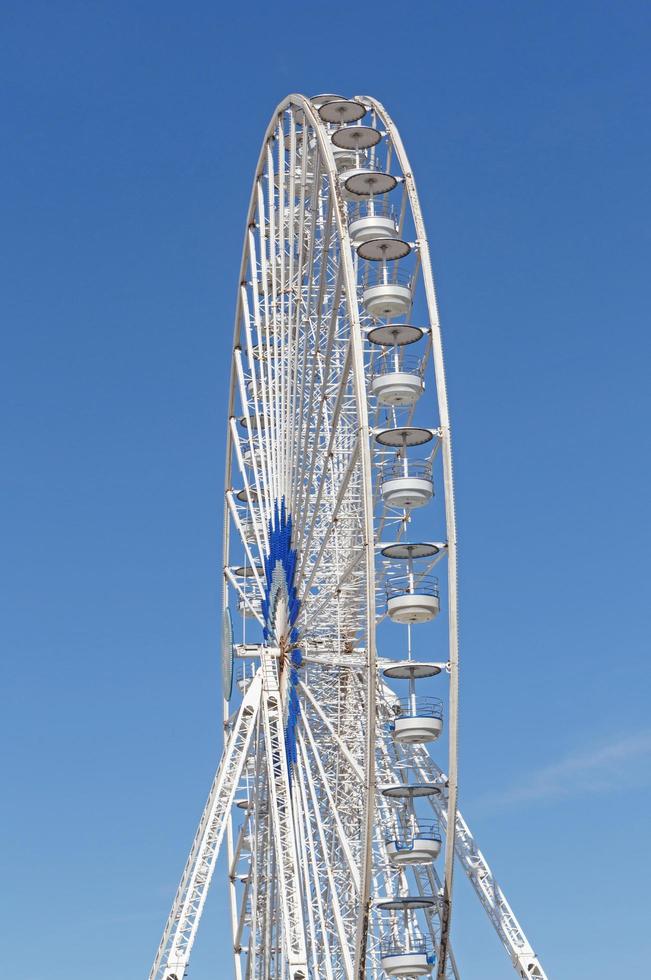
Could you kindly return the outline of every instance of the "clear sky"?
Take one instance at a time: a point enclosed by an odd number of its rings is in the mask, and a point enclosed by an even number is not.
[[[603,980],[645,974],[651,955],[648,890],[651,723],[649,716],[649,229],[651,5],[645,0],[516,0],[315,5],[295,2],[238,4],[194,3],[5,0],[0,13],[1,122],[2,532],[3,767],[2,972],[16,980],[145,980],[220,749],[218,660],[222,455],[232,318],[246,204],[263,129],[277,102],[289,91],[376,94],[401,128],[419,184],[439,289],[456,451],[462,614],[461,804],[551,978]],[[513,973],[461,876],[453,936],[465,978],[501,980]],[[190,976],[195,980],[229,976],[223,889],[210,897]]]

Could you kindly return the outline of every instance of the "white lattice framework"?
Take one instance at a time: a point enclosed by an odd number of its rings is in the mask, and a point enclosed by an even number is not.
[[[397,129],[383,107],[371,97],[307,99],[294,94],[279,105],[264,136],[249,205],[236,308],[228,412],[223,545],[225,637],[224,751],[150,975],[150,980],[180,980],[185,975],[220,846],[225,837],[235,980],[379,979],[386,976],[387,951],[433,950],[427,967],[440,979],[460,977],[450,942],[455,852],[521,978],[546,977],[457,807],[457,719],[458,703],[457,556],[450,429],[438,313],[427,240],[412,172]],[[448,756],[440,767],[423,744],[402,744],[391,736],[398,698],[383,678],[377,643],[399,661],[412,658],[412,630],[431,630],[438,651],[438,692],[445,702],[445,734],[432,753]],[[404,316],[371,308],[367,300],[374,283],[402,284],[406,269],[410,323],[419,325],[418,360],[408,371],[429,389],[411,405],[383,403],[371,381],[385,369],[386,357],[368,338],[377,326],[402,325]],[[430,542],[429,555],[408,587],[416,593],[435,567],[441,578],[444,612],[432,626],[389,626],[387,590],[397,567],[382,549],[409,541]],[[407,468],[407,441],[396,451],[394,434],[418,429],[427,443],[427,457],[418,464],[439,489],[438,504],[416,510],[388,503],[382,482],[393,466]],[[414,825],[428,815],[439,821],[445,842],[440,871],[434,863],[395,866],[386,843],[408,819]],[[366,257],[351,229],[356,217],[385,216],[405,256],[379,265]],[[415,783],[430,787],[422,800],[400,798],[400,788]],[[394,369],[407,372],[408,361],[396,346]],[[235,653],[236,685],[231,697],[230,650]],[[381,904],[398,898],[397,909]]]

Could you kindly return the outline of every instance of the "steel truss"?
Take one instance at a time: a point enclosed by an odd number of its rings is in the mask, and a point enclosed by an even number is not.
[[[150,980],[163,977],[167,980],[180,980],[184,976],[235,794],[241,777],[260,707],[261,680],[256,678],[245,696],[229,736],[176,894],[150,974]]]

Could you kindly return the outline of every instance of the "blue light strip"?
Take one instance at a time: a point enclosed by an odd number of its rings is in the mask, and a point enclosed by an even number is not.
[[[269,521],[269,553],[263,562],[266,581],[265,596],[262,602],[262,610],[265,621],[263,632],[265,642],[275,638],[273,631],[279,579],[284,579],[281,585],[282,591],[286,594],[290,632],[290,642],[295,643],[298,639],[298,630],[295,625],[300,611],[300,605],[294,580],[296,571],[297,553],[292,547],[292,518],[287,513],[284,496],[279,504],[275,501],[273,519]],[[297,685],[299,680],[298,669],[304,661],[299,649],[294,649],[291,654],[291,662],[289,678],[289,692],[285,733],[285,746],[290,776],[293,765],[297,762],[296,728],[300,714],[300,704],[297,691]]]

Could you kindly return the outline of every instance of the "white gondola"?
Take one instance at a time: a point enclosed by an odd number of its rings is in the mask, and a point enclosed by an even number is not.
[[[406,574],[391,572],[387,576],[387,611],[390,618],[396,622],[404,624],[414,624],[426,622],[435,618],[440,613],[440,595],[438,578],[428,575]]]
[[[385,843],[387,854],[392,864],[402,866],[433,863],[440,856],[442,842],[440,830],[437,821],[419,821],[410,826],[399,827],[398,831],[387,836]]]
[[[409,849],[402,848],[397,845],[396,841],[388,841],[386,845],[388,855],[391,862],[396,865],[404,865],[430,863],[434,862],[439,856],[441,849],[441,841],[423,839],[419,841],[414,841],[413,847]]]
[[[418,401],[424,390],[423,370],[424,364],[421,356],[404,353],[403,348],[421,339],[424,334],[420,328],[405,324],[383,325],[370,331],[368,335],[369,342],[382,348],[382,354],[377,353],[372,360],[371,390],[380,404],[395,407],[411,407]],[[377,246],[377,239],[372,239],[366,244],[370,248]]]
[[[384,971],[390,976],[408,978],[431,974],[434,964],[434,958],[425,944],[411,943],[406,939],[404,945],[393,945],[383,948],[381,955],[381,964]]]
[[[390,318],[405,315],[410,311],[412,304],[412,294],[411,281],[409,275],[399,270],[393,270],[383,264],[374,278],[363,288],[362,299],[364,307],[370,316],[377,318]]]
[[[396,703],[394,707],[395,717],[391,725],[391,734],[395,741],[408,744],[427,743],[438,739],[443,729],[443,702],[437,698],[410,695]]]
[[[398,237],[398,229],[395,208],[391,205],[371,199],[358,202],[351,210],[349,217],[349,233],[356,246],[367,241],[382,239],[393,239]]]
[[[381,476],[381,491],[383,500],[388,507],[411,509],[421,507],[430,502],[434,492],[431,467],[430,461],[416,460],[409,460],[405,459],[383,469]]]
[[[421,396],[424,390],[424,384],[422,378],[419,374],[402,370],[397,371],[388,371],[374,376],[371,383],[371,390],[381,404],[398,407],[409,407],[415,404]]]
[[[388,560],[385,576],[388,615],[396,622],[408,625],[425,622],[436,617],[440,611],[440,593],[438,579],[429,573],[426,566],[424,571],[418,570],[413,562],[438,555],[441,546],[433,543],[417,543],[402,542],[385,546],[382,550],[383,557]],[[393,440],[394,430],[386,430],[387,439]],[[381,433],[376,435],[376,439],[382,437]]]

